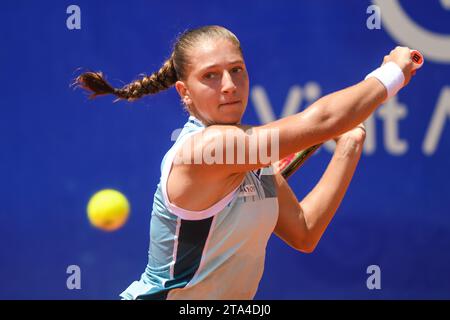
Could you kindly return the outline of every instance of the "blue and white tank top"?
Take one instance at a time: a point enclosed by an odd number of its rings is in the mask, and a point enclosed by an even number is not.
[[[188,137],[204,129],[204,125],[196,117],[190,116],[174,144],[164,157],[161,164],[161,177],[154,198],[150,227],[150,239],[148,264],[139,281],[135,281],[120,295],[124,299],[252,299],[256,293],[264,269],[265,253],[268,240],[274,229],[278,218],[278,203],[272,166],[247,172],[241,184],[234,190],[208,209],[200,211],[185,210],[169,202],[167,195],[167,180],[177,150]]]

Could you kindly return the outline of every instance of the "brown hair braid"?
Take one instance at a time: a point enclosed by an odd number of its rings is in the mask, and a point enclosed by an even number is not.
[[[170,58],[166,60],[160,69],[149,76],[145,76],[126,85],[120,89],[114,88],[105,80],[102,72],[86,72],[77,77],[74,84],[93,93],[88,98],[94,98],[101,95],[112,94],[118,97],[115,101],[123,99],[130,101],[138,99],[145,95],[154,94],[167,89],[176,83],[176,81],[186,79],[187,73],[187,66],[189,62],[189,55],[190,49],[196,46],[200,40],[204,39],[219,38],[224,38],[229,40],[236,45],[242,54],[242,50],[239,41],[235,35],[224,27],[218,26],[207,26],[194,29],[188,30],[181,34],[176,41]]]

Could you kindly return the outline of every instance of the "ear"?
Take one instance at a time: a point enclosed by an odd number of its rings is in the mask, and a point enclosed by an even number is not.
[[[181,100],[183,101],[185,105],[190,105],[192,102],[189,91],[187,88],[186,84],[182,81],[178,81],[175,83],[175,87],[177,91],[180,96]]]

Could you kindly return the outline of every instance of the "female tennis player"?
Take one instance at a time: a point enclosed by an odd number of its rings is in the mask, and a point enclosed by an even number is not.
[[[413,66],[408,48],[398,47],[385,56],[382,66],[370,74],[362,81],[350,87],[323,97],[300,113],[259,126],[249,127],[241,124],[249,93],[249,80],[240,43],[233,33],[221,26],[207,26],[184,32],[178,37],[170,57],[157,72],[117,89],[106,82],[101,72],[87,72],[77,77],[77,83],[95,96],[113,93],[118,99],[131,101],[175,86],[190,116],[176,141],[164,157],[161,164],[161,177],[154,198],[150,230],[150,243],[148,264],[140,279],[132,283],[120,296],[124,299],[253,299],[263,273],[267,242],[273,232],[297,251],[308,253],[313,251],[344,197],[360,157],[365,137],[363,123],[382,102],[395,94],[410,81]],[[329,165],[318,183],[300,203],[283,177],[273,171],[274,158],[268,163],[259,157],[254,161],[249,161],[255,150],[259,153],[276,146],[279,159],[330,139],[336,140],[336,147]],[[231,154],[232,162],[196,161],[197,150],[201,153],[213,149],[215,154]],[[241,146],[245,153],[245,161],[237,161],[234,156]],[[278,132],[277,141],[264,137],[264,132]],[[224,143],[230,134],[243,143]],[[250,141],[252,135],[258,137],[252,149]],[[189,161],[174,161],[182,158]]]

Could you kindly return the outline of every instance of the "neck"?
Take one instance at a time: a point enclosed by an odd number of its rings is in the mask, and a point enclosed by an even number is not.
[[[196,114],[191,112],[190,115],[191,116],[198,120],[200,122],[206,127],[216,124],[221,125],[234,125],[241,124],[241,121],[239,121],[235,123],[229,123],[211,122],[207,121],[201,117],[197,115]]]

